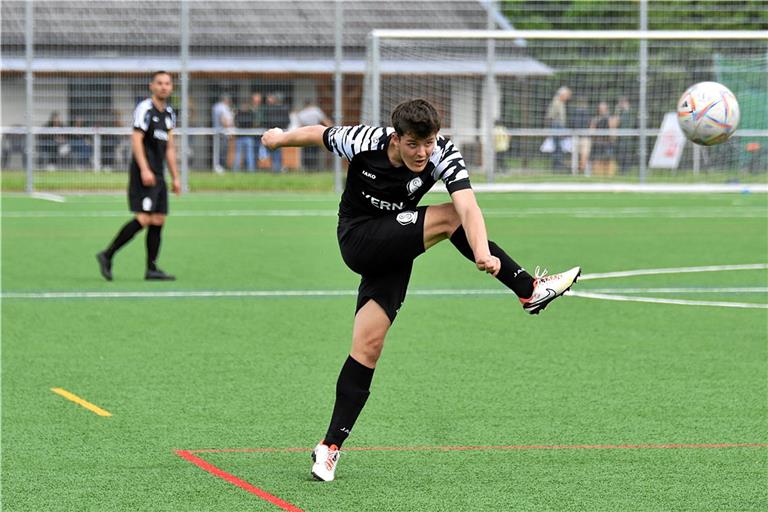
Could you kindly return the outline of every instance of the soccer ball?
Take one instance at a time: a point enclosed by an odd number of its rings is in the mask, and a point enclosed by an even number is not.
[[[719,144],[727,140],[736,129],[740,119],[740,110],[736,98],[728,88],[716,82],[700,82],[688,88],[683,94],[677,104],[677,112],[679,125],[688,139],[697,144],[707,146]]]

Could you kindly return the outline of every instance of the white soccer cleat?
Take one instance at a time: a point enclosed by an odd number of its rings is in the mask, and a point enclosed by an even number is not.
[[[577,280],[581,272],[581,267],[575,267],[559,274],[547,275],[547,271],[539,272],[539,267],[537,267],[534,274],[534,288],[532,296],[526,299],[520,299],[524,310],[531,314],[537,314],[547,306],[551,301],[565,293]]]
[[[335,445],[328,446],[321,442],[313,449],[312,456],[313,464],[311,474],[316,480],[329,482],[334,480],[336,467],[340,454],[339,448]]]

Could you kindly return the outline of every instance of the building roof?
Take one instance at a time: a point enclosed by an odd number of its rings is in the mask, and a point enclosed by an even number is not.
[[[336,0],[292,0],[208,1],[190,0],[188,4],[190,29],[190,71],[288,71],[284,65],[297,72],[332,72],[335,38]],[[181,1],[105,0],[98,2],[78,0],[63,1],[37,0],[33,4],[35,69],[63,72],[65,66],[82,71],[107,71],[117,67],[125,71],[147,71],[148,58],[170,70],[179,68]],[[371,30],[378,28],[463,30],[488,28],[488,0],[341,0],[345,68],[350,72],[363,72],[366,41]],[[2,46],[3,70],[24,69],[25,0],[4,0],[0,5],[0,42]],[[549,74],[549,68],[526,56],[521,47],[505,55],[499,54],[496,71],[501,74]],[[485,65],[444,65],[454,59],[436,47],[432,67],[435,72],[453,67],[473,73]],[[506,29],[511,27],[502,16],[492,10],[493,28]],[[393,59],[407,61],[407,55]],[[391,62],[386,67],[398,66]]]

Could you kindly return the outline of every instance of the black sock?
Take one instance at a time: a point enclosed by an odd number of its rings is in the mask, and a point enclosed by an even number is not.
[[[369,389],[373,377],[374,369],[364,366],[348,355],[339,375],[336,388],[336,399],[330,424],[324,440],[328,446],[334,444],[340,448],[346,439],[365,404],[369,395]]]
[[[501,268],[496,278],[506,286],[515,292],[516,295],[521,298],[528,298],[532,296],[534,280],[533,277],[529,274],[518,264],[512,259],[497,245],[493,241],[489,241],[489,248],[492,255],[500,259],[501,263]],[[474,254],[466,236],[463,226],[460,226],[451,236],[449,241],[468,259],[474,263],[475,260]]]
[[[147,262],[147,270],[157,270],[156,262],[159,252],[161,240],[161,235],[162,225],[149,225],[146,238]]]
[[[104,252],[110,260],[120,248],[127,243],[142,229],[142,225],[134,218],[123,226],[109,247]]]

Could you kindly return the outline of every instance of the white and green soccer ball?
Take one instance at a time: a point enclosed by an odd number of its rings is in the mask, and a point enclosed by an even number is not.
[[[688,88],[683,94],[677,104],[677,114],[679,125],[688,139],[697,144],[707,146],[715,145],[724,142],[733,134],[737,127],[740,119],[740,112],[737,100],[733,93],[726,87],[720,83],[708,81],[695,84]]]

